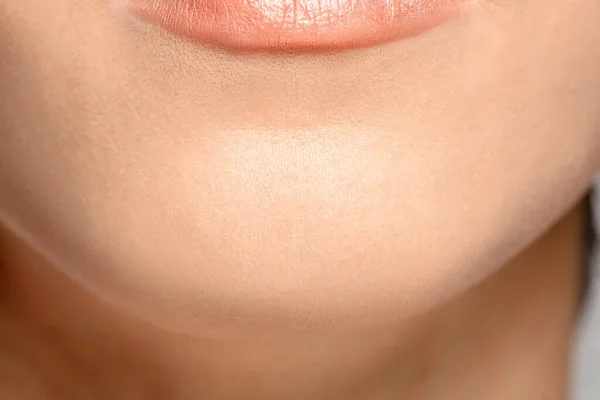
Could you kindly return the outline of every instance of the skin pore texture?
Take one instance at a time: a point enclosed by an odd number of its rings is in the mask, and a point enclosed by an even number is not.
[[[482,0],[467,14],[416,37],[371,48],[324,54],[238,54],[179,40],[130,16],[116,0],[0,0],[0,205],[2,288],[2,381],[11,397],[42,399],[42,389],[58,399],[382,399],[564,399],[569,339],[576,312],[581,216],[578,203],[590,185],[600,160],[600,3],[595,0]]]

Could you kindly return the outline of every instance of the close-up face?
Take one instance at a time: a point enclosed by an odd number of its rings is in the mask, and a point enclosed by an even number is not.
[[[460,12],[409,34],[338,48],[311,49],[293,32],[284,38],[300,46],[283,51],[263,46],[252,26],[238,42],[221,32],[172,29],[149,11],[153,2],[94,0],[0,0],[0,221],[75,281],[114,304],[177,330],[205,320],[215,325],[233,321],[315,328],[385,324],[426,311],[492,274],[556,222],[585,193],[600,162],[600,3],[596,0],[480,0],[464,5]],[[232,43],[250,43],[246,49],[233,48]]]

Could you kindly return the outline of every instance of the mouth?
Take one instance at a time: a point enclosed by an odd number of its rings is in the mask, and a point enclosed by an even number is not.
[[[126,0],[127,9],[136,16],[177,36],[198,44],[208,44],[232,50],[283,52],[305,52],[331,50],[339,50],[372,46],[421,34],[450,19],[458,17],[466,11],[471,0]]]

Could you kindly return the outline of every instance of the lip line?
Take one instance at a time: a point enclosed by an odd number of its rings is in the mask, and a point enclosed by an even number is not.
[[[309,52],[337,50],[366,47],[415,36],[463,14],[469,7],[471,0],[363,0],[359,3],[355,0],[332,0],[323,8],[323,0],[125,0],[126,8],[138,18],[194,43],[213,45],[232,51]]]

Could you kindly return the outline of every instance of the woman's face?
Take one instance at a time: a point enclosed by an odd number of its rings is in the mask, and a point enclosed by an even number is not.
[[[191,321],[272,323],[279,325],[325,327],[382,324],[426,310],[487,276],[530,243],[562,215],[586,191],[600,160],[600,4],[597,0],[479,0],[466,15],[415,37],[369,48],[321,54],[281,54],[233,53],[180,40],[133,18],[117,3],[107,0],[0,0],[0,221],[24,239],[60,269],[108,300],[173,327]]]

